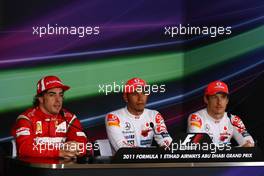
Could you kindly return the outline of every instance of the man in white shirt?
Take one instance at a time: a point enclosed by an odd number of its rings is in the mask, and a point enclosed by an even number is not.
[[[189,116],[188,121],[188,127],[187,132],[192,133],[207,133],[215,144],[220,145],[218,144],[230,143],[231,138],[234,138],[241,147],[254,147],[254,141],[250,134],[247,131],[242,121],[238,116],[230,114],[225,111],[229,100],[228,95],[229,97],[229,93],[228,86],[224,82],[218,81],[213,82],[209,83],[205,91],[204,100],[207,106],[207,107],[194,113]]]
[[[147,85],[145,81],[139,78],[133,78],[127,81],[123,95],[123,99],[127,104],[127,106],[112,112],[106,115],[105,121],[107,134],[111,144],[112,148],[116,151],[120,148],[127,147],[150,147],[154,138],[157,143],[160,147],[165,147],[169,146],[172,141],[172,139],[168,133],[164,120],[162,116],[158,111],[147,109],[145,107],[147,101],[148,95],[146,95],[143,88]]]

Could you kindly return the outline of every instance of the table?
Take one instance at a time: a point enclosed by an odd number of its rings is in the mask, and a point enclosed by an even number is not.
[[[53,176],[61,175],[66,176],[72,176],[76,175],[81,176],[85,175],[106,176],[120,175],[125,176],[161,176],[170,176],[181,175],[190,176],[225,175],[235,176],[236,175],[242,176],[255,175],[264,175],[264,162],[210,162],[166,163],[138,163],[116,164],[112,164],[107,161],[98,163],[98,161],[93,164],[79,164],[73,160],[69,161],[53,159],[33,158],[26,158],[22,159],[7,157],[7,175],[15,176],[16,175],[20,176],[22,175]]]

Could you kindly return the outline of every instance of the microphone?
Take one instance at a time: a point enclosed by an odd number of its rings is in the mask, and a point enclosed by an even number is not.
[[[78,156],[77,159],[77,163],[81,164],[92,163],[94,159],[94,154],[93,149],[89,152],[86,151],[86,154],[82,156]],[[79,127],[75,125],[72,124],[74,123],[69,123],[65,116],[64,117],[64,113],[63,109],[61,109],[60,114],[64,119],[67,125],[68,125],[75,128],[76,129],[77,129],[84,133],[86,136],[87,137],[86,131]]]
[[[169,133],[167,132],[166,134],[165,132],[157,133],[154,127],[154,126],[153,122],[150,122],[150,127],[152,128],[155,135],[160,135],[162,138],[163,140],[165,137],[169,137]],[[168,140],[163,141],[166,143],[165,144],[165,146],[161,146],[159,147],[163,147],[161,148],[165,147],[165,150],[168,150],[166,149],[170,150],[170,147],[168,147],[172,144],[167,144],[169,143],[165,142],[166,141]]]
[[[156,130],[155,130],[153,122],[150,122],[150,127],[152,128],[155,135],[160,135],[164,138],[169,136],[169,134],[164,132],[158,133],[160,134],[156,133]]]
[[[154,134],[155,132],[154,126],[153,122],[150,122],[150,127],[154,130]]]
[[[85,132],[83,133],[87,136],[86,132],[82,129],[77,126],[73,125],[73,123],[70,124],[64,115],[64,111],[62,110],[61,109],[60,114],[64,119],[67,124],[68,125],[74,127],[74,128],[79,130],[83,132]]]

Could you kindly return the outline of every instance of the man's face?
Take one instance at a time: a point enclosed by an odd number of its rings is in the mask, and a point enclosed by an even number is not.
[[[207,108],[208,112],[214,115],[223,115],[226,109],[228,102],[228,95],[224,93],[217,93],[217,94],[209,96],[205,96],[204,99],[205,103],[207,104]]]
[[[54,88],[47,90],[47,92],[41,97],[39,97],[40,106],[43,111],[48,114],[52,114],[54,115],[59,114],[60,111],[62,107],[63,101],[64,92],[62,88]]]
[[[124,94],[124,99],[127,103],[128,108],[135,112],[143,112],[144,109],[147,101],[148,95],[145,95],[144,92],[136,92],[136,91],[132,93],[128,93]]]

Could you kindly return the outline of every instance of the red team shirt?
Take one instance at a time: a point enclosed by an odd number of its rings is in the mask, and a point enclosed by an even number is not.
[[[85,134],[82,129],[80,122],[75,115],[64,109],[63,112],[57,115],[49,115],[42,112],[39,107],[29,109],[20,115],[18,117],[15,125],[12,129],[12,135],[16,138],[17,152],[20,157],[59,157],[59,144],[69,141],[75,141],[79,143],[79,146],[82,150],[81,155],[84,155],[86,152],[86,148],[87,138]]]

